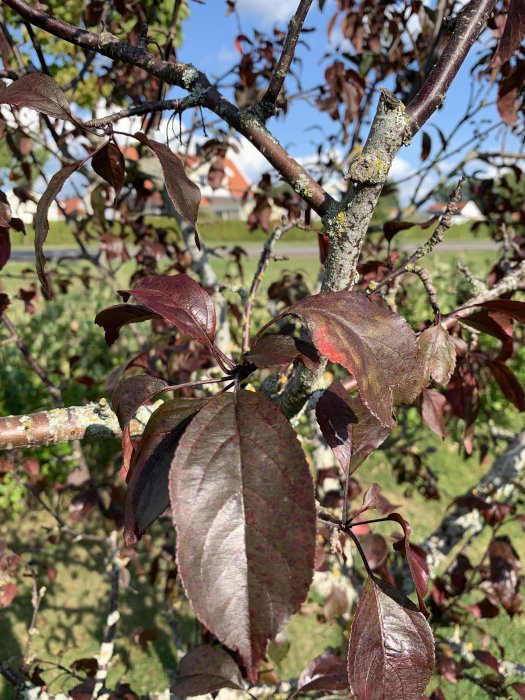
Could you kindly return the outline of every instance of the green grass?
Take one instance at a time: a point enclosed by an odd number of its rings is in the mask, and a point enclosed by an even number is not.
[[[265,241],[269,235],[259,229],[250,232],[245,221],[231,221],[211,220],[204,218],[199,224],[199,230],[203,239],[208,245],[219,244],[241,244],[260,243]],[[60,221],[52,221],[45,246],[52,247],[71,247],[76,248],[76,242],[67,223]],[[482,227],[476,232],[471,232],[471,224],[467,223],[453,226],[445,235],[445,242],[472,242],[488,240],[488,232],[486,227]],[[394,238],[394,243],[418,243],[426,240],[434,228],[423,230],[418,225],[412,228],[401,232]],[[286,233],[282,241],[288,244],[295,243],[309,243],[316,245],[316,237],[314,233],[294,228]],[[10,232],[13,248],[32,248],[34,244],[34,231],[32,225],[26,225],[27,232],[25,236],[18,232]],[[155,226],[174,229],[175,233],[178,229],[176,222],[167,218],[157,217],[148,217],[148,222]],[[381,234],[370,234],[375,237]],[[320,226],[319,221],[316,225]]]

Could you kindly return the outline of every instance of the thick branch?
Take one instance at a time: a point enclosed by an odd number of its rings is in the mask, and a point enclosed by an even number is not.
[[[310,8],[313,0],[300,0],[297,10],[290,20],[287,34],[282,52],[275,70],[270,81],[267,91],[261,101],[261,106],[267,116],[271,116],[275,111],[275,107],[278,97],[290,68],[292,62],[303,25]]]
[[[483,29],[496,3],[496,0],[471,0],[463,9],[456,19],[453,34],[433,69],[417,94],[407,108],[411,132],[415,134],[443,102],[450,86],[472,46]]]
[[[517,436],[506,451],[495,461],[491,469],[475,488],[476,495],[485,500],[493,502],[507,502],[520,492],[516,487],[523,479],[525,475],[525,431],[521,431]],[[483,529],[485,522],[478,510],[465,507],[456,507],[452,512],[448,514],[433,533],[422,544],[428,553],[427,560],[431,572],[435,573],[442,561],[453,548],[467,536],[475,536]],[[471,495],[469,490],[466,495]]]
[[[4,0],[4,3],[33,25],[39,27],[53,35],[85,49],[94,51],[113,60],[140,67],[169,85],[176,85],[188,91],[199,105],[206,107],[214,112],[245,137],[260,151],[277,171],[294,189],[312,209],[321,215],[325,214],[333,200],[319,184],[287,152],[268,131],[264,125],[264,121],[257,113],[257,108],[243,112],[225,98],[210,82],[205,74],[199,71],[191,64],[167,62],[137,46],[133,47],[107,32],[94,34],[51,16],[22,0]]]
[[[31,447],[63,443],[90,437],[99,439],[120,437],[122,433],[116,416],[109,406],[107,400],[103,398],[97,403],[90,403],[86,405],[55,409],[27,415],[0,417],[0,450]],[[142,406],[131,424],[131,435],[140,435],[151,414],[159,404],[148,406]]]

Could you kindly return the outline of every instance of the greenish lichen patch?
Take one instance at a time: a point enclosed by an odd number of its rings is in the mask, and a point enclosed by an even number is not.
[[[196,68],[191,64],[187,64],[182,73],[182,80],[184,87],[189,91],[193,82],[197,76],[198,72]]]

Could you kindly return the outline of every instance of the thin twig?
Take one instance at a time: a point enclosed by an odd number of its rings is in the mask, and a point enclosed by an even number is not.
[[[295,221],[291,221],[286,224],[283,224],[275,229],[265,243],[247,296],[244,313],[243,328],[243,353],[249,350],[250,326],[252,309],[258,289],[263,279],[272,256],[274,247],[284,234],[296,225]]]
[[[429,254],[438,244],[442,242],[445,232],[452,226],[452,218],[456,211],[460,201],[462,193],[462,186],[464,182],[464,178],[462,178],[452,193],[447,204],[445,211],[441,217],[435,230],[428,240],[424,244],[420,246],[393,270],[380,280],[371,284],[367,289],[365,293],[370,294],[376,291],[380,288],[388,284],[399,275],[407,271],[407,266],[411,266],[424,256]]]
[[[300,0],[299,5],[295,13],[290,20],[287,35],[285,39],[284,46],[277,65],[272,76],[266,92],[261,101],[260,105],[263,110],[266,117],[272,116],[275,112],[275,106],[294,57],[297,45],[304,22],[311,6],[313,0]]]

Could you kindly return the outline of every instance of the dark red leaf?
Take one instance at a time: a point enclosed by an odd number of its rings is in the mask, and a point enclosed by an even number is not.
[[[113,409],[117,416],[121,428],[123,429],[135,414],[141,405],[145,403],[157,394],[161,393],[168,385],[164,380],[146,375],[137,375],[126,379],[118,385],[112,395],[111,401]]]
[[[140,406],[148,401],[157,394],[161,393],[168,385],[161,379],[144,375],[139,375],[127,378],[117,386],[112,395],[112,405],[120,424],[122,431],[123,464],[119,474],[125,479],[128,473],[133,450],[130,434],[130,422]]]
[[[136,300],[162,316],[165,320],[174,325],[181,331],[205,345],[212,345],[215,337],[216,327],[216,315],[213,303],[209,295],[199,284],[186,274],[182,273],[172,276],[145,277],[139,280],[132,289],[122,294],[133,296]]]
[[[5,583],[0,583],[0,608],[5,608],[9,606],[12,602],[16,596],[17,592],[17,587],[15,583],[9,581]]]
[[[454,343],[446,329],[440,324],[427,328],[420,336],[419,343],[425,366],[426,376],[434,381],[438,384],[444,386],[448,384],[453,373],[456,363],[456,349]]]
[[[522,41],[525,37],[525,8],[523,0],[510,0],[507,18],[503,32],[495,53],[489,67],[496,68],[508,61],[519,47]]]
[[[260,368],[267,367],[285,367],[297,360],[301,362],[310,369],[316,369],[319,365],[319,356],[313,345],[288,335],[273,334],[269,334],[259,338],[251,349],[245,355],[245,359]]]
[[[415,587],[421,612],[428,618],[429,614],[424,602],[424,599],[427,594],[429,576],[429,572],[426,560],[426,555],[423,549],[410,544],[409,539],[411,528],[408,522],[399,513],[392,513],[387,518],[398,523],[403,527],[404,536],[393,545],[394,549],[403,554],[408,563]]]
[[[376,700],[380,698],[391,698],[397,700],[420,700],[431,676],[434,664],[434,641],[430,627],[415,605],[400,592],[382,580],[372,580],[369,576],[355,613],[350,636],[348,656],[348,668],[350,687],[357,700]]]
[[[351,516],[353,520],[366,511],[370,509],[377,509],[380,513],[385,515],[395,510],[399,506],[389,502],[388,499],[381,494],[381,488],[379,484],[373,483],[364,494],[361,507]],[[358,534],[355,527],[352,532]]]
[[[500,361],[493,361],[489,363],[489,367],[497,383],[505,397],[520,411],[525,411],[525,395],[522,387],[519,381],[511,369],[504,363]]]
[[[316,349],[331,361],[340,363],[353,374],[357,382],[361,397],[368,408],[384,426],[394,427],[395,423],[392,417],[393,406],[402,403],[411,403],[421,391],[425,382],[423,362],[415,334],[402,317],[369,301],[365,296],[349,291],[325,292],[299,300],[278,318],[290,315],[298,316],[306,325]]]
[[[513,353],[513,328],[512,321],[505,315],[495,312],[489,312],[486,308],[460,320],[463,324],[490,335],[502,341],[503,346],[498,359],[503,360],[508,359]]]
[[[364,552],[367,561],[372,571],[376,570],[385,560],[388,554],[388,546],[384,537],[377,533],[373,533],[369,532],[360,537],[359,541]]]
[[[11,244],[10,240],[9,231],[7,227],[0,227],[0,270],[4,267],[9,260],[11,253]]]
[[[421,147],[420,160],[425,161],[430,154],[431,148],[431,138],[427,132],[422,132],[422,138]]]
[[[222,157],[215,157],[212,162],[209,169],[207,177],[208,183],[213,190],[218,189],[222,184],[226,174],[225,169],[225,159]]]
[[[125,159],[119,148],[113,142],[108,142],[104,147],[93,156],[91,163],[94,171],[114,188],[115,192],[115,197],[118,197],[124,181],[125,173]]]
[[[203,695],[210,693],[215,693],[222,688],[231,688],[243,691],[242,677],[240,671],[232,657],[224,649],[207,646],[198,646],[191,650],[181,659],[177,672],[178,679],[171,688],[171,692],[180,697]]]
[[[157,318],[161,318],[160,314],[154,312],[144,305],[132,304],[118,304],[107,308],[98,313],[95,319],[95,323],[104,328],[106,343],[110,346],[116,341],[123,326],[132,323],[136,323]]]
[[[484,302],[476,305],[485,309],[496,312],[513,319],[521,324],[525,324],[525,302],[515,300],[503,299],[497,299]]]
[[[248,391],[222,394],[211,400],[199,412],[185,431],[177,449],[170,474],[170,500],[177,533],[177,559],[180,574],[191,604],[198,617],[220,641],[240,654],[250,681],[256,682],[258,664],[265,652],[267,641],[276,635],[305,598],[312,578],[315,548],[316,518],[313,488],[307,463],[294,431],[281,412],[261,395]]]
[[[26,107],[53,117],[75,121],[71,113],[68,101],[63,92],[54,79],[47,75],[36,73],[30,73],[16,80],[0,92],[0,104],[7,104],[18,107]]]
[[[429,228],[436,220],[436,216],[424,222],[394,221],[387,221],[383,226],[383,232],[387,241],[391,241],[398,232],[417,226],[423,229]]]
[[[138,132],[133,135],[137,140],[151,148],[157,157],[162,168],[165,180],[166,189],[177,212],[194,225],[196,224],[201,196],[200,189],[186,174],[181,160],[168,146],[150,139],[142,133]]]
[[[346,477],[353,473],[365,460],[384,440],[389,432],[389,428],[385,427],[366,407],[360,399],[351,397],[339,381],[335,381],[323,394],[316,404],[316,417],[324,437],[328,444],[332,449]]]
[[[319,691],[331,691],[333,692],[344,691],[348,689],[348,678],[347,674],[346,661],[331,653],[324,653],[312,660],[299,676],[296,691],[290,696],[290,700],[298,695],[302,695],[308,692]]]
[[[45,268],[46,260],[43,253],[43,246],[45,242],[49,231],[48,212],[51,205],[55,198],[59,193],[68,178],[82,165],[82,161],[78,161],[74,163],[66,166],[54,175],[51,179],[44,194],[39,198],[34,219],[36,268],[38,277],[43,288],[49,298],[53,296],[51,287],[48,279],[45,273]]]
[[[495,657],[489,652],[485,650],[474,650],[473,654],[477,660],[485,664],[491,668],[498,673],[499,671],[499,663]]]
[[[525,700],[525,683],[516,682],[516,683],[511,684],[511,688],[518,694],[520,698],[524,698]]]
[[[131,460],[126,496],[125,513],[125,539],[127,545],[133,545],[139,540],[149,524],[162,514],[169,507],[168,482],[169,469],[182,434],[192,418],[208,399],[176,398],[161,405],[151,416]]]
[[[446,398],[436,390],[430,389],[425,389],[422,394],[421,409],[422,418],[428,427],[443,440],[446,436],[445,427],[445,420],[443,411],[447,403]]]

